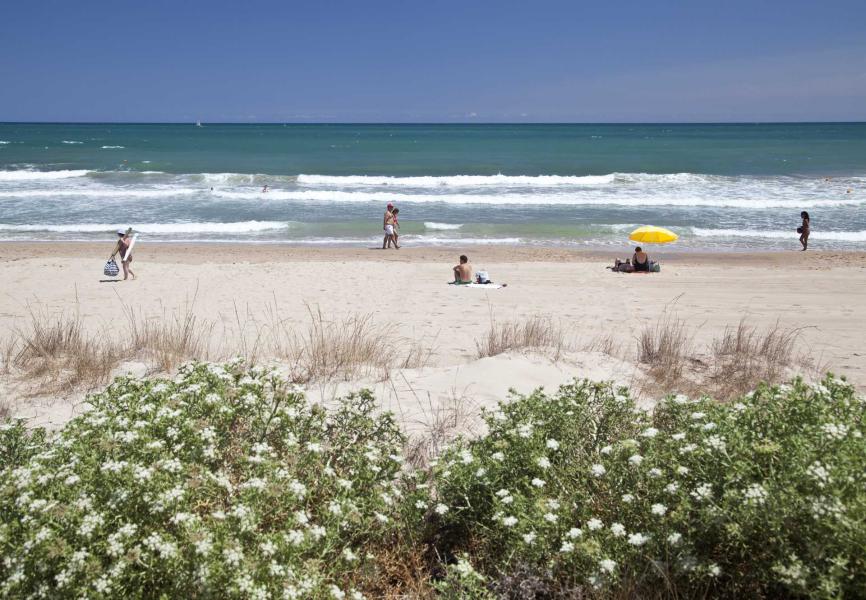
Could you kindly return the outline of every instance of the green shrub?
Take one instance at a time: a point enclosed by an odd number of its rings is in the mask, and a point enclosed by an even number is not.
[[[46,442],[46,432],[43,428],[28,429],[23,419],[10,419],[0,425],[0,464],[5,469],[10,469],[24,464],[34,455],[43,450]]]
[[[121,378],[90,400],[93,408],[52,436],[11,420],[0,428],[0,597],[101,598],[299,598],[422,597],[463,598],[688,597],[866,597],[866,456],[864,402],[846,382],[829,377],[820,385],[764,386],[732,405],[672,396],[650,413],[638,409],[625,389],[585,381],[512,399],[485,416],[489,432],[478,439],[457,441],[424,472],[410,472],[402,456],[405,439],[390,414],[379,414],[368,391],[350,396],[329,410],[308,404],[302,393],[272,372],[237,362],[225,365],[193,364],[183,367],[175,381]]]
[[[797,381],[792,386],[763,387],[733,405],[674,396],[663,401],[652,414],[637,409],[625,390],[584,382],[562,387],[555,396],[539,392],[500,404],[498,411],[487,415],[488,435],[453,447],[436,464],[440,552],[449,556],[468,551],[478,572],[501,597],[539,597],[588,595],[715,596],[761,596],[862,597],[866,591],[866,450],[863,439],[864,403],[845,382],[830,377],[814,388]]]
[[[0,455],[14,458],[0,473],[0,549],[0,595],[11,597],[147,597],[356,598],[376,573],[376,551],[402,538],[404,517],[421,521],[424,498],[403,494],[411,486],[401,483],[403,437],[389,415],[374,415],[371,394],[352,395],[331,411],[309,406],[301,393],[270,372],[236,363],[224,366],[195,363],[182,368],[176,381],[119,379],[104,392],[89,398],[93,409],[70,422],[56,437],[29,454],[20,426],[6,426]]]

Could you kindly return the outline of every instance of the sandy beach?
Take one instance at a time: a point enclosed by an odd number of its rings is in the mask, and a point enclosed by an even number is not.
[[[512,388],[527,392],[538,386],[553,387],[579,376],[634,384],[642,374],[635,357],[638,335],[667,315],[680,319],[690,328],[696,353],[743,319],[757,328],[798,328],[798,351],[810,354],[815,364],[845,375],[862,389],[866,384],[866,352],[861,344],[866,318],[856,307],[866,295],[865,253],[819,252],[693,254],[652,250],[652,257],[661,260],[662,272],[650,275],[615,274],[606,269],[616,254],[536,247],[405,248],[398,251],[235,244],[140,244],[134,256],[135,281],[111,282],[100,273],[111,246],[80,243],[0,243],[0,338],[28,329],[29,314],[78,313],[87,331],[121,336],[130,309],[148,322],[194,313],[198,327],[208,328],[208,357],[214,359],[254,352],[257,361],[273,362],[261,333],[277,318],[287,331],[308,328],[311,310],[338,324],[352,318],[367,319],[384,348],[398,356],[413,347],[425,356],[421,364],[393,370],[387,379],[370,374],[348,381],[326,381],[310,384],[309,394],[313,400],[326,400],[362,385],[374,388],[383,406],[396,411],[409,428],[424,421],[436,407],[459,401],[488,407]],[[484,338],[493,322],[519,322],[535,317],[546,318],[561,330],[565,347],[557,358],[543,352],[515,352],[479,359],[476,343]],[[3,384],[12,413],[56,426],[80,409],[83,391],[29,397],[25,384],[6,375]],[[467,253],[475,269],[486,269],[494,281],[509,284],[498,290],[460,288],[445,284],[460,253]],[[119,368],[142,375],[147,369],[133,361]]]
[[[865,2],[716,3],[345,3],[262,2],[243,7],[193,1],[168,5],[24,2],[4,3],[0,151],[0,598],[204,598],[316,600],[866,598],[866,101]]]

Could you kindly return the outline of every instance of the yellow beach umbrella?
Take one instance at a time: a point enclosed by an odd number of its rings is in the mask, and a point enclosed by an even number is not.
[[[667,243],[677,241],[678,235],[671,231],[662,227],[650,226],[643,226],[634,230],[629,236],[630,240],[641,243]]]

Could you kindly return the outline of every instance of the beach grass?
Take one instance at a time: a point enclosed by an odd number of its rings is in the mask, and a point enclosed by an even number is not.
[[[342,383],[368,378],[386,382],[395,370],[424,368],[433,364],[436,340],[422,340],[391,336],[382,339],[382,326],[369,314],[351,314],[331,319],[317,306],[307,306],[307,321],[299,323],[284,318],[275,300],[263,313],[235,309],[234,329],[227,327],[217,336],[215,321],[197,315],[194,296],[178,310],[154,317],[132,307],[123,307],[124,321],[110,330],[105,326],[93,333],[85,327],[77,308],[58,312],[30,309],[24,325],[15,328],[2,342],[2,375],[23,385],[29,395],[91,391],[106,383],[114,370],[126,362],[142,362],[150,373],[169,373],[188,360],[227,359],[238,355],[252,362],[281,363],[295,383]],[[556,362],[573,351],[602,352],[639,368],[633,381],[636,388],[653,395],[675,391],[693,394],[707,393],[722,401],[755,389],[759,382],[778,383],[795,372],[819,377],[826,371],[800,342],[802,329],[776,325],[760,328],[743,319],[700,346],[695,341],[699,330],[668,310],[659,319],[643,328],[637,336],[633,355],[626,350],[621,337],[609,332],[582,344],[572,343],[568,329],[548,315],[535,315],[524,319],[499,321],[491,314],[489,330],[475,342],[477,358],[491,357],[510,352],[536,352]]]
[[[113,367],[122,353],[119,345],[105,332],[100,335],[92,335],[85,331],[79,313],[75,311],[71,313],[62,312],[53,314],[29,308],[28,325],[24,328],[16,328],[4,342],[4,370],[9,373],[14,371],[18,378],[27,382],[31,393],[61,392],[79,389],[91,389],[106,382]]]
[[[814,358],[799,342],[802,328],[784,328],[779,323],[763,328],[750,324],[745,317],[735,326],[726,327],[720,336],[713,337],[702,351],[695,342],[696,330],[683,320],[671,314],[666,314],[654,324],[643,328],[637,340],[636,360],[643,365],[644,383],[646,389],[660,393],[675,391],[696,395],[707,394],[719,400],[729,400],[755,389],[761,382],[777,384],[789,377],[793,372],[820,376],[825,372]]]
[[[214,328],[214,324],[195,315],[192,304],[188,304],[183,310],[171,314],[165,313],[159,318],[149,318],[129,307],[123,307],[126,318],[126,328],[122,335],[125,343],[124,356],[129,359],[143,358],[148,362],[152,372],[168,372],[186,360],[195,359],[206,360],[209,356],[209,347]]]
[[[90,391],[107,382],[113,370],[126,361],[143,361],[149,373],[170,373],[184,362],[191,360],[226,359],[237,356],[253,362],[264,361],[279,362],[286,365],[296,383],[348,381],[365,377],[386,380],[393,369],[423,368],[431,362],[435,347],[421,340],[392,336],[383,338],[381,325],[370,315],[350,315],[334,319],[328,317],[317,307],[307,306],[307,323],[294,324],[283,318],[276,304],[268,305],[263,321],[235,310],[236,330],[216,332],[216,322],[196,314],[194,297],[180,309],[153,317],[133,307],[123,306],[124,320],[111,328],[103,327],[98,334],[91,334],[84,326],[77,308],[56,312],[29,310],[25,326],[16,328],[2,341],[3,375],[26,385],[33,395],[65,392]]]
[[[769,328],[761,329],[748,323],[745,318],[735,327],[727,327],[721,337],[714,339],[710,347],[711,355],[709,378],[713,385],[717,397],[728,398],[743,394],[753,389],[762,381],[777,382],[785,377],[790,367],[799,366],[805,369],[812,365],[813,361],[806,356],[798,353],[798,340],[802,330],[798,328],[782,328],[778,322]]]
[[[490,327],[484,337],[476,341],[477,354],[478,358],[490,357],[513,351],[536,350],[543,351],[555,360],[559,358],[566,347],[565,335],[562,326],[549,316],[537,315],[521,320],[498,321],[491,315]]]
[[[476,402],[463,391],[452,389],[446,397],[434,400],[428,395],[425,402],[419,402],[422,414],[419,418],[410,420],[406,425],[416,431],[408,437],[406,447],[406,456],[409,463],[417,468],[424,468],[429,466],[431,460],[443,452],[453,441],[461,436],[474,437],[480,429],[481,421],[481,412]]]

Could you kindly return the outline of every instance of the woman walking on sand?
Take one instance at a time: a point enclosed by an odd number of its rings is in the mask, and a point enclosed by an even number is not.
[[[800,214],[802,221],[802,225],[797,230],[800,235],[799,240],[802,246],[802,251],[807,251],[808,240],[810,233],[810,218],[808,212],[802,211]]]
[[[131,268],[132,256],[129,251],[132,241],[129,234],[132,230],[131,228],[125,231],[121,229],[117,231],[119,238],[109,259],[114,259],[114,256],[119,253],[124,274],[124,280],[127,280],[130,274],[134,280],[136,277]]]

